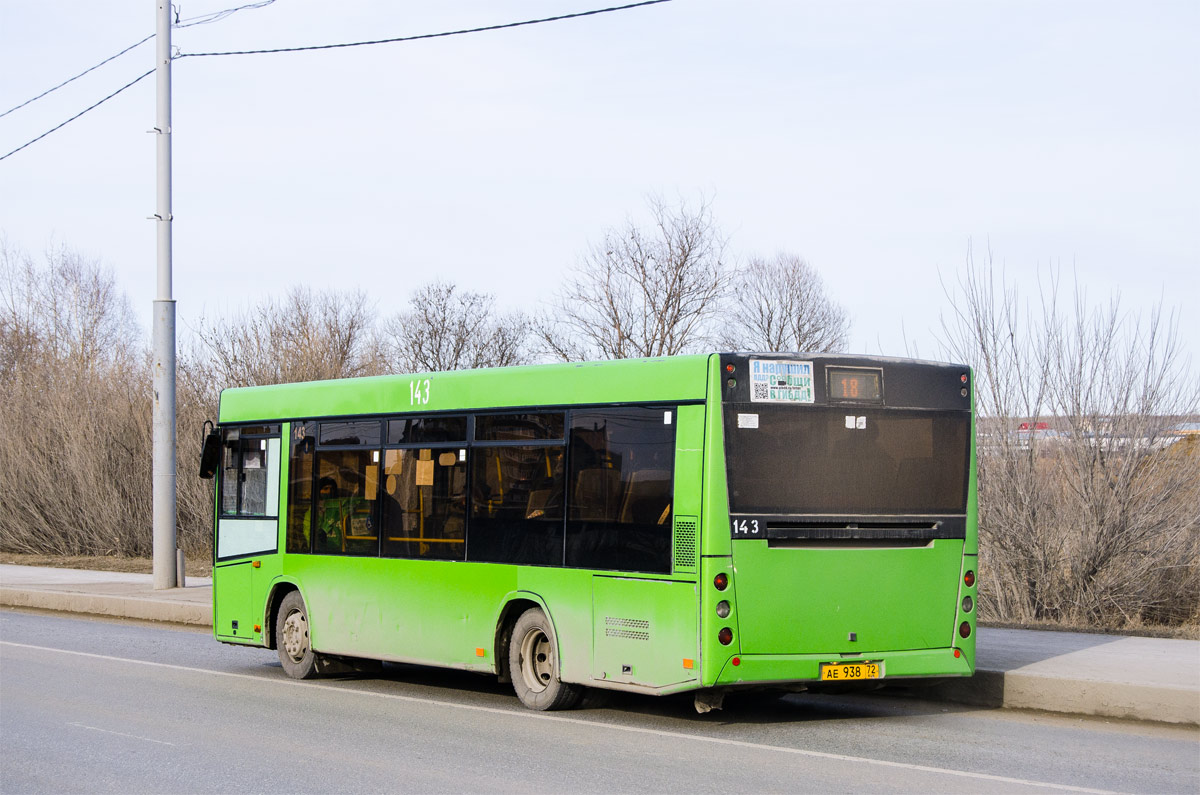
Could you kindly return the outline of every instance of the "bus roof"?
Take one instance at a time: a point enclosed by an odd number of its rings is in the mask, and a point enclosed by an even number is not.
[[[330,416],[374,415],[418,411],[442,411],[602,403],[639,403],[697,401],[706,398],[709,354],[656,358],[570,363],[357,378],[225,389],[221,394],[219,417],[222,423]]]

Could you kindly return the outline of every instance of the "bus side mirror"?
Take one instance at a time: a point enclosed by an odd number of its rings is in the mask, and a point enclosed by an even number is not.
[[[218,469],[220,458],[220,434],[211,427],[211,422],[206,421],[205,425],[208,429],[204,439],[200,462],[199,476],[203,479],[212,479]]]

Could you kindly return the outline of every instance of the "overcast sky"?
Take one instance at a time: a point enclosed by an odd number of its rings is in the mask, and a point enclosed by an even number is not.
[[[174,265],[181,333],[200,316],[225,315],[296,285],[369,291],[384,315],[402,309],[412,289],[436,277],[496,295],[503,308],[538,309],[604,228],[645,217],[644,195],[708,197],[736,255],[797,253],[814,265],[852,318],[851,351],[934,356],[939,316],[950,310],[938,278],[954,280],[972,240],[1034,295],[1051,267],[1079,280],[1097,302],[1119,289],[1126,309],[1145,313],[1157,300],[1181,309],[1180,336],[1193,356],[1200,344],[1200,2],[872,2],[765,0],[676,0],[661,5],[510,30],[399,44],[293,54],[179,59],[174,65]],[[35,255],[52,244],[66,245],[112,266],[147,332],[155,284],[155,161],[153,76],[0,165],[0,234]],[[376,1],[281,0],[172,34],[181,53],[284,47],[434,33],[604,7],[584,0]],[[153,1],[4,0],[0,14],[0,113],[95,64],[154,32]],[[154,66],[152,40],[70,85],[0,119],[0,156],[53,127]],[[184,20],[237,5],[237,0],[188,0],[179,11]]]

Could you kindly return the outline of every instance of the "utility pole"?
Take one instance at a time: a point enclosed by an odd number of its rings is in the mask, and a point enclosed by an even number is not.
[[[175,303],[172,297],[171,80],[171,0],[156,0],[156,67],[157,101],[155,134],[157,141],[157,198],[155,215],[157,232],[157,289],[153,307],[153,424],[152,474],[153,509],[153,586],[156,590],[174,588],[177,584],[176,549],[176,364]]]

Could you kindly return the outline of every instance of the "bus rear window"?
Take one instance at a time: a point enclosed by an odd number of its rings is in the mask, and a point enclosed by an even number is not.
[[[735,514],[829,514],[833,515],[888,514],[961,514],[965,512],[970,432],[970,412],[884,409],[872,407],[765,406],[761,404],[726,404],[725,430],[730,509]]]

